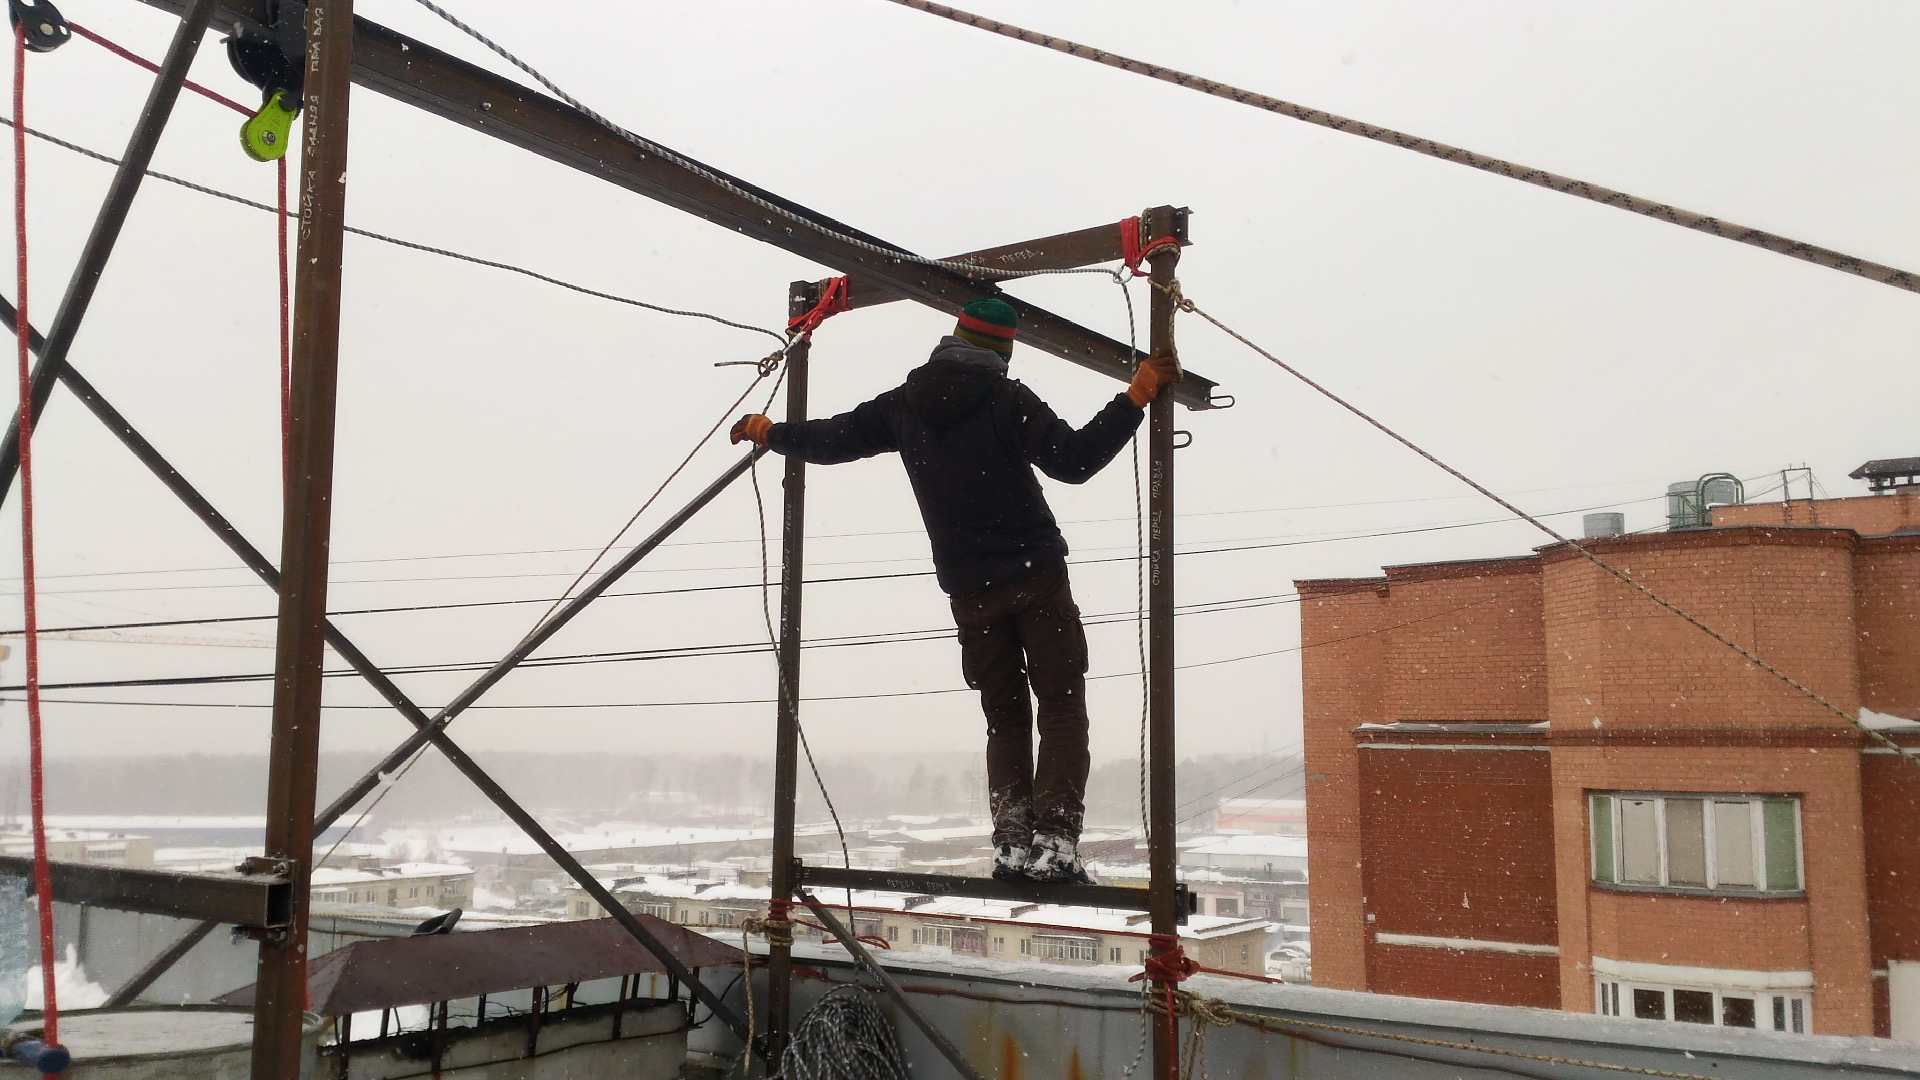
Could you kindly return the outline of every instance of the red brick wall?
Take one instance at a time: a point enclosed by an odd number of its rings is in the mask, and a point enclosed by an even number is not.
[[[1867,1034],[1873,1030],[1865,838],[1861,813],[1861,756],[1855,747],[1619,746],[1555,746],[1553,762],[1562,1007],[1574,1011],[1592,1011],[1591,956],[1627,961],[1813,972],[1815,1030],[1826,1034]],[[1683,792],[1797,793],[1802,799],[1802,848],[1806,900],[1745,900],[1619,892],[1592,887],[1586,793],[1611,789]]]
[[[1883,969],[1889,959],[1920,961],[1920,768],[1893,755],[1876,753],[1862,755],[1862,781],[1866,820],[1872,823],[1865,836],[1869,917],[1872,929],[1872,964]]]
[[[1383,582],[1336,581],[1295,583],[1304,596],[1301,605],[1304,758],[1307,775],[1310,919],[1314,934],[1314,980],[1317,985],[1356,990],[1367,989],[1365,929],[1362,898],[1358,758],[1351,732],[1360,723],[1380,722],[1385,636],[1377,632],[1389,622]]]
[[[1920,720],[1920,535],[1861,540],[1856,555],[1856,608],[1862,706],[1875,711]]]
[[[1552,956],[1447,949],[1400,945],[1374,944],[1369,962],[1374,991],[1420,997],[1475,1001],[1495,1004],[1557,1009],[1560,1003],[1558,961]],[[1317,960],[1314,981],[1319,982]]]
[[[1547,707],[1539,560],[1527,559],[1388,569],[1392,623],[1387,666],[1386,715],[1391,720],[1438,721],[1536,721],[1544,718]]]
[[[1810,525],[1848,528],[1865,535],[1885,535],[1903,527],[1920,526],[1920,493],[1902,493],[1821,500],[1798,500],[1787,503],[1764,503],[1712,508],[1713,526],[1748,525]]]
[[[1547,551],[1543,579],[1550,716],[1556,728],[1594,729],[1800,725],[1845,727],[1849,724],[1570,551]],[[1851,715],[1859,707],[1852,536],[1844,531],[1726,529],[1600,542],[1595,551],[1643,584],[1825,696]]]
[[[1366,896],[1373,931],[1500,942],[1557,945],[1550,755],[1543,750],[1497,749],[1474,750],[1362,748],[1359,755]],[[1471,999],[1464,991],[1438,995]]]

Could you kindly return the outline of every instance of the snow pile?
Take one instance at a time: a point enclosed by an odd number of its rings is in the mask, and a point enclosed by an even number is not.
[[[98,1008],[105,1004],[109,996],[108,991],[88,979],[78,959],[76,946],[69,944],[66,948],[64,961],[56,962],[54,970],[56,1000],[61,1010],[78,1010]],[[29,1010],[40,1010],[43,1006],[43,983],[42,968],[36,963],[28,972],[25,1008]]]
[[[476,886],[472,892],[471,907],[478,911],[512,911],[518,906],[513,896],[498,894]]]
[[[1920,721],[1878,712],[1862,708],[1858,720],[1863,727],[1878,731],[1920,729]]]

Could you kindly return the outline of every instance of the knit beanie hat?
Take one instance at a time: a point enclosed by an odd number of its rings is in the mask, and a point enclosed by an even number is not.
[[[993,297],[972,300],[964,306],[959,316],[954,335],[972,344],[995,351],[1003,357],[1010,357],[1014,345],[1018,316],[1014,308],[1003,300]]]

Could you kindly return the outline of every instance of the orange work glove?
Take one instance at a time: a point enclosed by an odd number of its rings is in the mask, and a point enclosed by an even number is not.
[[[1180,380],[1182,374],[1177,358],[1169,354],[1156,354],[1141,361],[1126,392],[1131,402],[1143,408],[1155,400],[1162,388]]]
[[[763,447],[766,443],[772,422],[767,416],[759,414],[749,414],[742,417],[731,429],[729,433],[730,441],[735,445],[747,439]]]

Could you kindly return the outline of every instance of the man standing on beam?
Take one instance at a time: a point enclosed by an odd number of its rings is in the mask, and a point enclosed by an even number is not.
[[[1126,446],[1152,399],[1181,376],[1176,359],[1157,355],[1141,361],[1128,388],[1076,431],[1031,390],[1007,375],[1019,317],[1013,306],[991,296],[965,304],[955,329],[900,386],[832,418],[779,424],[760,414],[744,415],[730,431],[733,443],[748,440],[813,464],[831,465],[899,451],[930,538],[938,583],[951,599],[966,683],[979,693],[987,724],[987,774],[994,829],[994,879],[1091,884],[1078,850],[1090,762],[1085,691],[1088,649],[1078,607],[1071,596],[1066,563],[1068,549],[1033,468],[1060,482],[1082,484],[1100,471]],[[1040,738],[1037,762],[1032,743],[1036,720]]]

